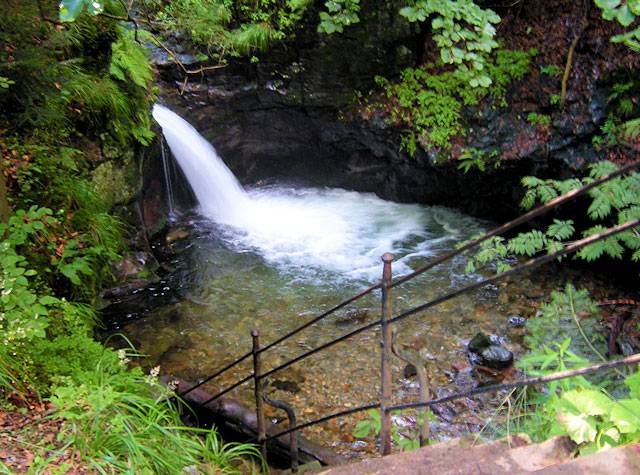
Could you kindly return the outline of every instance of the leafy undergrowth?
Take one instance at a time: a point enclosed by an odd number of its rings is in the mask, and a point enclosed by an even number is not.
[[[0,74],[11,76],[11,82],[1,82],[0,106],[5,113],[0,118],[0,177],[2,184],[0,231],[0,454],[0,473],[99,473],[176,474],[188,470],[194,473],[243,473],[254,469],[244,461],[261,458],[253,445],[223,444],[215,431],[184,427],[174,395],[157,381],[157,370],[148,376],[128,362],[136,354],[131,348],[113,349],[93,338],[100,321],[95,307],[97,291],[113,283],[112,266],[126,249],[127,225],[112,213],[112,203],[98,192],[93,171],[107,159],[116,169],[140,146],[150,141],[151,70],[144,49],[134,41],[133,33],[110,19],[82,16],[66,27],[33,21],[40,14],[39,1],[14,2],[0,10],[7,46],[0,51]]]
[[[534,388],[518,391],[513,403],[515,412],[511,419],[513,430],[527,432],[537,442],[558,435],[568,435],[577,445],[578,453],[584,455],[640,440],[640,373],[637,366],[612,370],[586,377],[579,376],[550,383],[544,387]],[[598,320],[600,316],[596,306],[590,299],[587,292],[568,285],[563,292],[553,292],[551,300],[541,308],[541,315],[535,319],[529,327],[530,333],[526,340],[532,351],[518,364],[525,373],[532,376],[539,376],[566,370],[579,368],[597,362],[606,361],[606,346]]]

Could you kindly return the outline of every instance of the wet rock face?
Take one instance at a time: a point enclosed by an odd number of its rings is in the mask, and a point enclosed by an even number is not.
[[[355,90],[370,91],[376,74],[394,79],[404,67],[418,65],[424,52],[420,32],[397,14],[401,1],[367,2],[363,0],[361,21],[340,35],[320,35],[316,33],[317,12],[311,12],[296,38],[263,54],[257,64],[235,63],[184,84],[179,71],[161,62],[163,101],[193,124],[215,147],[241,181],[248,185],[272,181],[321,186],[334,186],[375,193],[384,198],[398,201],[450,205],[474,215],[499,220],[509,219],[520,212],[520,178],[524,175],[564,178],[590,163],[606,157],[592,147],[591,140],[606,118],[608,86],[589,77],[587,90],[577,94],[575,84],[569,92],[565,111],[548,107],[549,91],[557,92],[559,78],[539,74],[539,67],[556,60],[547,54],[534,61],[530,77],[514,84],[507,93],[507,108],[488,103],[465,112],[466,134],[462,143],[490,156],[497,151],[501,160],[499,169],[488,166],[485,172],[472,170],[466,174],[459,170],[456,159],[437,165],[435,151],[419,151],[414,158],[399,149],[399,133],[379,118],[340,120],[340,113],[351,106]],[[548,114],[552,123],[548,126],[532,123],[526,118],[529,112]],[[578,73],[589,67],[583,60],[594,54],[580,50],[583,63],[574,65]],[[597,47],[586,43],[585,49]]]

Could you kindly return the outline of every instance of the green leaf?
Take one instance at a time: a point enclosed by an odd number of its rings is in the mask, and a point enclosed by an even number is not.
[[[589,415],[602,415],[608,413],[612,404],[612,400],[598,390],[573,390],[565,392],[562,396],[562,398],[570,402],[579,412]]]
[[[634,398],[640,399],[640,371],[636,371],[636,372],[629,376],[625,379],[625,383],[629,389],[629,397]]]
[[[612,408],[610,416],[611,421],[615,424],[618,430],[623,434],[634,433],[640,431],[640,400],[636,399],[618,400]]]
[[[45,305],[52,305],[56,304],[60,302],[56,297],[45,295],[46,296],[41,296],[39,299],[40,304]]]
[[[557,419],[560,424],[566,431],[572,440],[578,444],[594,441],[597,434],[597,430],[596,421],[594,417],[574,412],[565,411],[563,412],[558,412]]]
[[[621,2],[621,0],[595,0],[595,3],[599,8],[604,9],[613,9],[617,7]]]
[[[371,424],[369,420],[364,420],[358,422],[353,430],[352,435],[357,438],[363,438],[368,436],[371,432],[372,428]]]
[[[625,4],[618,9],[616,17],[618,22],[623,26],[627,27],[633,23],[635,19],[635,15],[631,12],[627,4]]]
[[[554,223],[549,226],[547,230],[547,236],[558,239],[563,240],[567,239],[572,236],[574,232],[573,221],[571,220],[562,221],[554,218]]]

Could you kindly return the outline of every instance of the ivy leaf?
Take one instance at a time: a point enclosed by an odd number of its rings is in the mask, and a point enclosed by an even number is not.
[[[571,439],[578,444],[594,441],[597,433],[596,421],[594,417],[574,411],[563,411],[557,413],[557,419],[561,426],[564,428]]]

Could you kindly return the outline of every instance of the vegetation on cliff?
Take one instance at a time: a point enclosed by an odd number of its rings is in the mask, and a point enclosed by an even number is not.
[[[1,450],[10,468],[0,462],[0,470],[59,473],[71,470],[134,473],[177,473],[190,466],[202,466],[202,472],[234,471],[233,460],[243,454],[258,455],[250,446],[222,446],[215,431],[203,431],[183,427],[171,394],[157,381],[157,374],[146,375],[126,363],[138,356],[131,347],[115,350],[93,339],[99,320],[94,307],[98,290],[114,281],[111,265],[125,252],[129,225],[114,214],[110,202],[97,192],[91,171],[104,162],[119,167],[152,139],[149,110],[154,98],[151,70],[146,49],[135,41],[135,32],[111,18],[80,14],[73,22],[61,23],[54,5],[36,1],[6,3],[0,12],[1,31],[0,74],[3,80],[0,92],[0,134],[2,185],[2,219],[0,223],[0,410]],[[34,439],[29,424],[40,423],[44,440]],[[28,423],[20,422],[20,411],[27,412]]]

